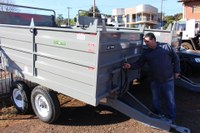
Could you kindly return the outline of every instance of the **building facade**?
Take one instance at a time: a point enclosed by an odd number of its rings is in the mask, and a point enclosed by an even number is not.
[[[180,0],[177,2],[182,2],[183,4],[183,19],[188,19],[186,20],[193,19],[200,21],[200,0]]]
[[[159,25],[158,19],[159,15],[158,13],[158,9],[150,5],[143,4],[132,8],[121,8],[113,9],[112,11],[112,15],[114,18],[115,22],[117,22],[120,26],[132,28],[137,27],[140,25],[143,25],[147,27],[148,28],[152,28],[157,27],[158,23]]]

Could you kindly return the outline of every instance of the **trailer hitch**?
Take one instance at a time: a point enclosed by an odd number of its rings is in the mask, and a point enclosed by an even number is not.
[[[180,133],[190,133],[190,129],[189,129],[185,127],[179,126],[172,124],[170,125],[171,127],[171,129],[176,131]]]
[[[151,110],[150,110],[142,103],[135,97],[129,92],[125,92],[121,97],[116,97],[115,94],[109,97],[107,97],[105,101],[101,101],[101,104],[109,106],[134,119],[140,122],[153,128],[155,128],[167,131],[172,131],[182,133],[190,133],[190,129],[173,124],[171,120],[161,115],[162,116],[154,114]]]

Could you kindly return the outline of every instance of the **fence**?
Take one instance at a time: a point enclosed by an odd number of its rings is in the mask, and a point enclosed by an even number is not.
[[[8,72],[1,69],[0,70],[0,98],[9,96],[10,94],[11,81],[12,77],[11,79],[11,74]]]

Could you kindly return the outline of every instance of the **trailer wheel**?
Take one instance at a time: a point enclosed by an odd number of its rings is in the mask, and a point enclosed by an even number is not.
[[[187,50],[193,50],[193,46],[189,43],[188,42],[184,42],[181,44],[182,46],[183,47]]]
[[[41,86],[38,86],[34,88],[31,95],[31,101],[33,109],[38,118],[42,121],[48,123],[54,123],[56,121],[60,114],[60,106],[59,101],[55,92],[46,88]]]
[[[31,98],[31,91],[30,89],[24,82],[20,81],[16,81],[16,83],[15,81],[11,87],[11,99],[15,107],[19,112],[23,114],[27,114],[31,112],[31,109],[32,111],[30,96]]]

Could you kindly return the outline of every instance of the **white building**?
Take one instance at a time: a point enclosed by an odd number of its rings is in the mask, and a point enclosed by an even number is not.
[[[153,28],[154,27],[159,23],[158,20],[159,15],[158,13],[158,9],[150,5],[143,4],[132,8],[121,8],[113,9],[112,11],[112,15],[114,18],[115,22],[117,22],[120,26],[129,27],[138,27],[140,25],[144,25],[149,28]]]

